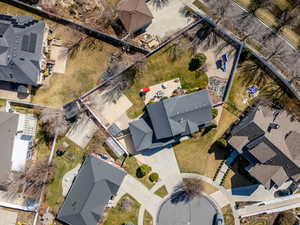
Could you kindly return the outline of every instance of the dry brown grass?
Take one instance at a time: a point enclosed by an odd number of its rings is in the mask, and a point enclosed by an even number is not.
[[[224,133],[237,118],[232,114],[224,109],[222,114],[221,119],[217,128],[212,130],[204,136],[196,137],[190,139],[182,142],[176,146],[174,148],[176,156],[181,172],[194,173],[198,173],[207,176],[211,178],[215,175],[217,169],[223,159],[216,156],[224,153],[218,152],[211,152],[209,151],[216,140],[221,137]]]
[[[107,61],[109,58],[108,56],[116,50],[115,48],[102,42],[97,40],[97,48],[93,50],[89,49],[85,49],[81,48],[74,58],[69,58],[66,70],[64,74],[55,74],[50,77],[49,84],[44,86],[38,90],[36,94],[33,98],[33,103],[51,106],[60,106],[68,102],[73,100],[81,95],[90,89],[96,86],[100,78],[101,73],[105,71],[107,66]]]

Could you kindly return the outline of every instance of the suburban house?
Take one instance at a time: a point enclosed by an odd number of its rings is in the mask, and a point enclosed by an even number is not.
[[[87,156],[78,173],[58,214],[57,218],[64,223],[72,225],[96,225],[100,222],[103,213],[108,204],[118,192],[120,185],[121,185],[126,174],[122,169],[116,166],[94,156]]]
[[[47,39],[48,29],[44,21],[36,20],[28,16],[12,16],[0,14],[0,81],[3,81],[15,84],[20,84],[28,86],[33,86],[35,87],[41,85],[43,76],[41,71],[45,68],[46,63],[44,53],[47,48]]]
[[[300,123],[292,118],[286,111],[275,111],[266,107],[252,108],[248,113],[231,131],[230,137],[228,143],[235,149],[249,162],[249,165],[245,167],[246,171],[267,189],[277,188],[288,181],[298,182],[300,178]]]
[[[24,171],[26,164],[27,160],[31,159],[32,153],[33,140],[35,135],[37,120],[35,116],[31,114],[21,114],[5,112],[0,112],[0,122],[1,144],[0,157],[1,161],[0,166],[0,177],[5,178],[10,171],[14,171],[19,172]]]
[[[128,33],[132,34],[147,27],[147,26],[151,24],[153,17],[153,16],[145,1],[146,0],[122,0],[119,4],[117,9],[118,15],[119,18],[122,23],[123,27],[125,28]]]
[[[129,126],[129,130],[131,134],[134,147],[137,153],[138,152],[149,149],[159,148],[174,143],[179,142],[182,137],[191,135],[200,129],[211,125],[212,117],[212,104],[207,90],[202,90],[193,93],[162,100],[156,103],[146,105],[146,112],[143,117],[130,123]]]

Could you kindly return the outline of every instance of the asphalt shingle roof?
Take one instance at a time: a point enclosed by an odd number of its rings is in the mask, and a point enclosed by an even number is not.
[[[118,10],[119,17],[123,24],[125,28],[128,32],[133,33],[137,31],[147,25],[151,23],[153,16],[146,3],[145,0],[123,0],[119,3],[117,11]]]
[[[12,163],[12,156],[14,141],[18,127],[19,115],[17,114],[5,112],[0,112],[0,141],[1,145],[0,152],[0,156],[1,160],[0,165],[0,178],[6,177],[6,176],[11,169]]]
[[[43,39],[45,28],[45,22],[36,20],[31,17],[25,16],[9,16],[0,14],[0,80],[16,83],[37,86],[40,73],[40,64],[43,54]]]
[[[212,117],[211,108],[212,110],[212,104],[207,90],[202,90],[190,94],[179,96],[174,97],[161,101],[157,103],[147,105],[147,111],[151,120],[156,138],[159,139],[167,138],[182,134],[186,131],[188,131],[187,126],[195,132],[196,127],[211,121]]]
[[[70,225],[97,225],[101,217],[106,205],[113,195],[115,196],[126,174],[126,172],[90,155],[84,162],[66,198],[64,203],[59,212],[58,219]]]

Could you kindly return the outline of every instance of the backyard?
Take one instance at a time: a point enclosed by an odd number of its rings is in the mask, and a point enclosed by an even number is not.
[[[125,94],[134,105],[129,109],[127,113],[130,118],[135,118],[140,115],[143,111],[144,103],[142,99],[139,95],[141,88],[147,87],[166,81],[177,78],[179,78],[183,89],[201,88],[202,89],[207,87],[208,82],[208,78],[204,73],[200,74],[194,71],[189,71],[189,64],[192,58],[191,51],[187,51],[191,47],[191,43],[184,38],[180,39],[181,44],[185,46],[185,51],[176,47],[172,43],[168,45],[158,52],[146,59],[145,66],[144,70],[139,72],[136,77],[132,86],[125,90]],[[176,60],[172,60],[171,57],[172,51],[181,51],[176,58]]]
[[[85,151],[75,144],[68,139],[66,138],[62,138],[56,143],[57,148],[62,148],[64,142],[68,144],[70,146],[63,148],[66,153],[62,156],[54,156],[53,161],[53,162],[55,169],[55,176],[53,182],[48,185],[47,190],[46,200],[49,206],[52,210],[53,212],[57,213],[59,209],[59,208],[63,202],[64,198],[62,194],[62,179],[66,172],[67,172],[75,167],[80,163],[82,162],[84,155]]]
[[[79,97],[84,93],[96,86],[100,79],[101,73],[105,71],[107,66],[107,61],[112,53],[117,50],[113,47],[98,40],[85,39],[80,45],[79,50],[72,56],[68,56],[66,70],[64,74],[54,74],[47,78],[46,79],[44,85],[38,89],[32,100],[32,103],[57,107],[67,103]],[[56,28],[54,36],[62,40],[66,43],[73,41],[76,41],[76,33],[74,34],[75,38],[73,39],[67,35],[65,35],[67,29],[71,29],[60,25]],[[86,47],[92,41],[93,43],[93,47]],[[73,34],[74,32],[70,30],[69,34]]]

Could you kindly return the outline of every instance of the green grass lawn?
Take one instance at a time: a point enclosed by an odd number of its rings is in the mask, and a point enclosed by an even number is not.
[[[233,215],[232,210],[230,205],[228,205],[222,208],[222,212],[224,216],[224,224],[227,225],[233,225],[235,224]]]
[[[209,8],[203,3],[201,3],[203,2],[199,0],[195,0],[193,3],[193,5],[194,5],[198,8],[204,12],[208,14],[209,12]]]
[[[6,105],[6,99],[0,99],[0,107],[2,107]]]
[[[153,219],[149,212],[146,210],[145,210],[144,214],[144,218],[143,225],[152,225],[153,223]]]
[[[198,77],[195,72],[192,72],[188,70],[189,63],[191,59],[191,51],[186,50],[181,52],[183,53],[174,61],[171,60],[168,51],[170,44],[157,53],[149,57],[146,61],[146,67],[144,71],[137,74],[136,78],[132,86],[125,90],[125,94],[130,100],[134,105],[129,109],[127,113],[130,118],[135,118],[143,113],[144,103],[142,99],[139,95],[140,89],[154,85],[166,81],[176,78],[180,78],[181,84],[184,89],[195,88],[206,88],[208,84],[208,80],[207,76],[203,75]],[[179,40],[185,45],[187,50],[190,47],[191,47],[191,43],[187,40],[183,38]]]
[[[163,198],[168,195],[168,192],[165,186],[166,185],[163,186],[157,190],[154,194],[158,195],[159,197]]]
[[[257,219],[256,219],[246,224],[247,225],[269,225],[269,221],[267,219],[259,218]]]
[[[130,158],[129,156],[126,160],[123,168],[131,175],[137,179],[142,183],[148,188],[150,189],[151,188],[156,184],[152,182],[149,179],[149,175],[150,173],[142,178],[138,178],[136,175],[136,171],[139,166],[140,166],[137,161],[132,155]]]
[[[107,219],[104,219],[103,225],[121,225],[126,222],[131,222],[136,225],[137,225],[139,208],[140,208],[140,205],[135,199],[128,195],[124,195],[120,200],[115,208],[112,208],[108,209],[107,214],[105,217]],[[133,203],[131,207],[131,209],[125,210],[123,209],[122,204],[123,199],[126,199],[124,198],[129,198],[132,202]]]
[[[70,147],[63,149],[66,151],[65,155],[60,157],[56,156],[54,156],[53,161],[55,168],[55,176],[54,181],[50,184],[48,185],[47,190],[47,195],[46,199],[48,204],[50,207],[54,212],[58,212],[59,207],[60,207],[63,202],[64,198],[62,195],[62,179],[65,173],[77,166],[77,164],[81,163],[83,160],[84,155],[85,151],[78,146],[67,138],[63,138],[58,141],[58,142],[56,146],[59,147],[64,141],[68,143]]]
[[[215,174],[217,169],[221,162],[228,154],[228,152],[213,145],[216,140],[221,137],[224,133],[231,125],[237,118],[231,113],[224,109],[218,127],[212,130],[208,133],[203,136],[201,135],[191,138],[182,142],[174,147],[175,152],[176,156],[181,172],[192,173],[198,173],[213,178]]]

